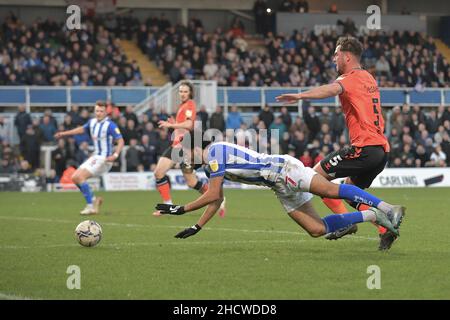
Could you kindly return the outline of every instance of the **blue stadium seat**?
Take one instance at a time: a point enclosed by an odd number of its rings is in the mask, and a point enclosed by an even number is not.
[[[228,99],[228,103],[231,104],[239,103],[241,105],[248,104],[252,104],[257,105],[261,104],[261,89],[259,88],[248,88],[244,89],[228,89],[227,91]]]
[[[281,104],[275,100],[276,97],[282,94],[293,93],[297,93],[300,91],[297,89],[266,89],[264,95],[265,93],[265,99],[266,103],[270,105],[275,104]]]
[[[67,91],[65,88],[45,89],[34,88],[30,88],[30,104],[43,104],[41,103],[49,104],[57,104],[59,105],[67,103]]]
[[[441,91],[439,90],[428,90],[423,92],[411,91],[410,94],[410,103],[415,104],[440,104],[441,100]]]
[[[331,97],[329,98],[323,99],[311,100],[311,104],[314,105],[335,105],[335,97]]]
[[[147,98],[147,92],[148,90],[144,88],[142,89],[126,89],[115,88],[111,89],[111,99],[113,103],[118,104],[135,104],[140,102],[146,98]]]
[[[72,103],[81,104],[93,104],[98,100],[107,100],[107,90],[105,89],[90,89],[72,88],[71,91],[71,101]]]
[[[2,89],[7,87],[3,87],[0,91],[0,103],[7,104],[24,104],[26,101],[26,90],[24,89]]]
[[[380,89],[380,91],[381,105],[388,104],[401,104],[405,103],[405,92],[403,89],[395,90],[386,90]]]

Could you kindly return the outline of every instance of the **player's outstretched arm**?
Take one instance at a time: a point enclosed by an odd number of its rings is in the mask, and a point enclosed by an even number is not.
[[[216,177],[210,179],[209,183],[209,187],[207,191],[194,201],[184,206],[179,205],[161,204],[157,204],[155,208],[159,211],[160,214],[166,214],[179,215],[183,214],[187,212],[194,211],[201,208],[213,203],[221,198],[222,183],[224,178],[222,176]]]
[[[194,235],[199,232],[202,228],[215,214],[218,211],[223,200],[223,196],[222,194],[222,198],[209,204],[197,223],[197,224],[183,230],[175,235],[176,238],[184,239],[193,235]]]
[[[284,94],[276,97],[276,101],[281,102],[289,103],[293,103],[299,100],[304,99],[322,99],[338,95],[342,93],[342,89],[341,85],[336,82],[321,86],[312,89],[298,94]]]
[[[85,133],[84,132],[84,128],[85,127],[81,126],[70,130],[58,132],[53,136],[57,139],[67,136],[77,135]]]
[[[164,121],[162,120],[158,122],[159,128],[163,128],[182,129],[191,130],[193,126],[193,121],[191,120],[187,120],[183,122],[179,123],[169,122],[171,121]]]

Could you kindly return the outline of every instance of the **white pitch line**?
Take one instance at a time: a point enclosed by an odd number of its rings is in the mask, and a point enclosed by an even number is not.
[[[8,294],[0,292],[0,300],[43,300],[41,299],[33,298],[21,296]]]
[[[289,240],[246,240],[224,241],[184,241],[180,240],[167,242],[156,241],[152,242],[137,242],[105,244],[101,246],[106,247],[110,247],[114,248],[140,246],[150,246],[173,245],[177,245],[177,246],[185,244],[190,245],[206,245],[239,244],[269,243],[295,243],[309,241],[305,239]],[[74,244],[62,244],[58,245],[52,245],[30,246],[11,246],[13,245],[0,246],[0,249],[36,249],[40,248],[43,249],[61,247],[77,247],[80,245]]]
[[[203,230],[222,231],[236,232],[253,233],[261,233],[282,234],[286,234],[298,236],[310,236],[306,233],[301,231],[295,231],[273,230],[243,229],[221,228],[211,228],[207,227]],[[175,228],[177,229],[184,228],[187,226],[163,225],[153,225],[131,224],[125,224],[110,222],[103,222],[100,224],[107,226],[121,227],[134,228]],[[68,220],[50,219],[42,218],[22,217],[18,217],[0,216],[0,219],[26,221],[44,222],[55,223],[69,223],[73,224],[78,222]],[[349,236],[342,238],[347,240],[351,239],[356,240],[365,240],[378,241],[378,238],[362,236],[353,235],[349,235]]]

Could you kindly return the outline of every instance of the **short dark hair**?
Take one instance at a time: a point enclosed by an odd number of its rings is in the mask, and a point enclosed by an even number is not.
[[[181,81],[180,88],[181,86],[185,86],[189,87],[190,91],[190,99],[193,99],[194,97],[194,87],[192,83],[188,81],[183,81],[182,83]]]
[[[104,101],[100,100],[98,100],[97,102],[96,100],[95,106],[104,107],[106,108],[106,103]]]
[[[341,37],[337,40],[336,47],[340,45],[341,46],[340,50],[343,51],[352,53],[354,56],[358,58],[358,60],[360,59],[363,51],[363,46],[362,44],[357,38],[349,36],[343,36],[345,37]]]

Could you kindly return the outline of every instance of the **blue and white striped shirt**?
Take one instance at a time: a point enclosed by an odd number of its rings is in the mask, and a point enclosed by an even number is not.
[[[259,153],[241,146],[225,142],[213,143],[209,148],[207,161],[209,166],[210,178],[221,176],[228,180],[247,184],[258,185],[273,187],[285,164],[286,160],[282,155],[268,155]]]
[[[120,131],[116,124],[108,118],[106,118],[99,122],[96,118],[92,118],[83,127],[85,131],[90,137],[92,139],[95,150],[95,155],[98,155],[106,157],[110,156],[114,152],[113,145],[113,141],[122,138]]]

